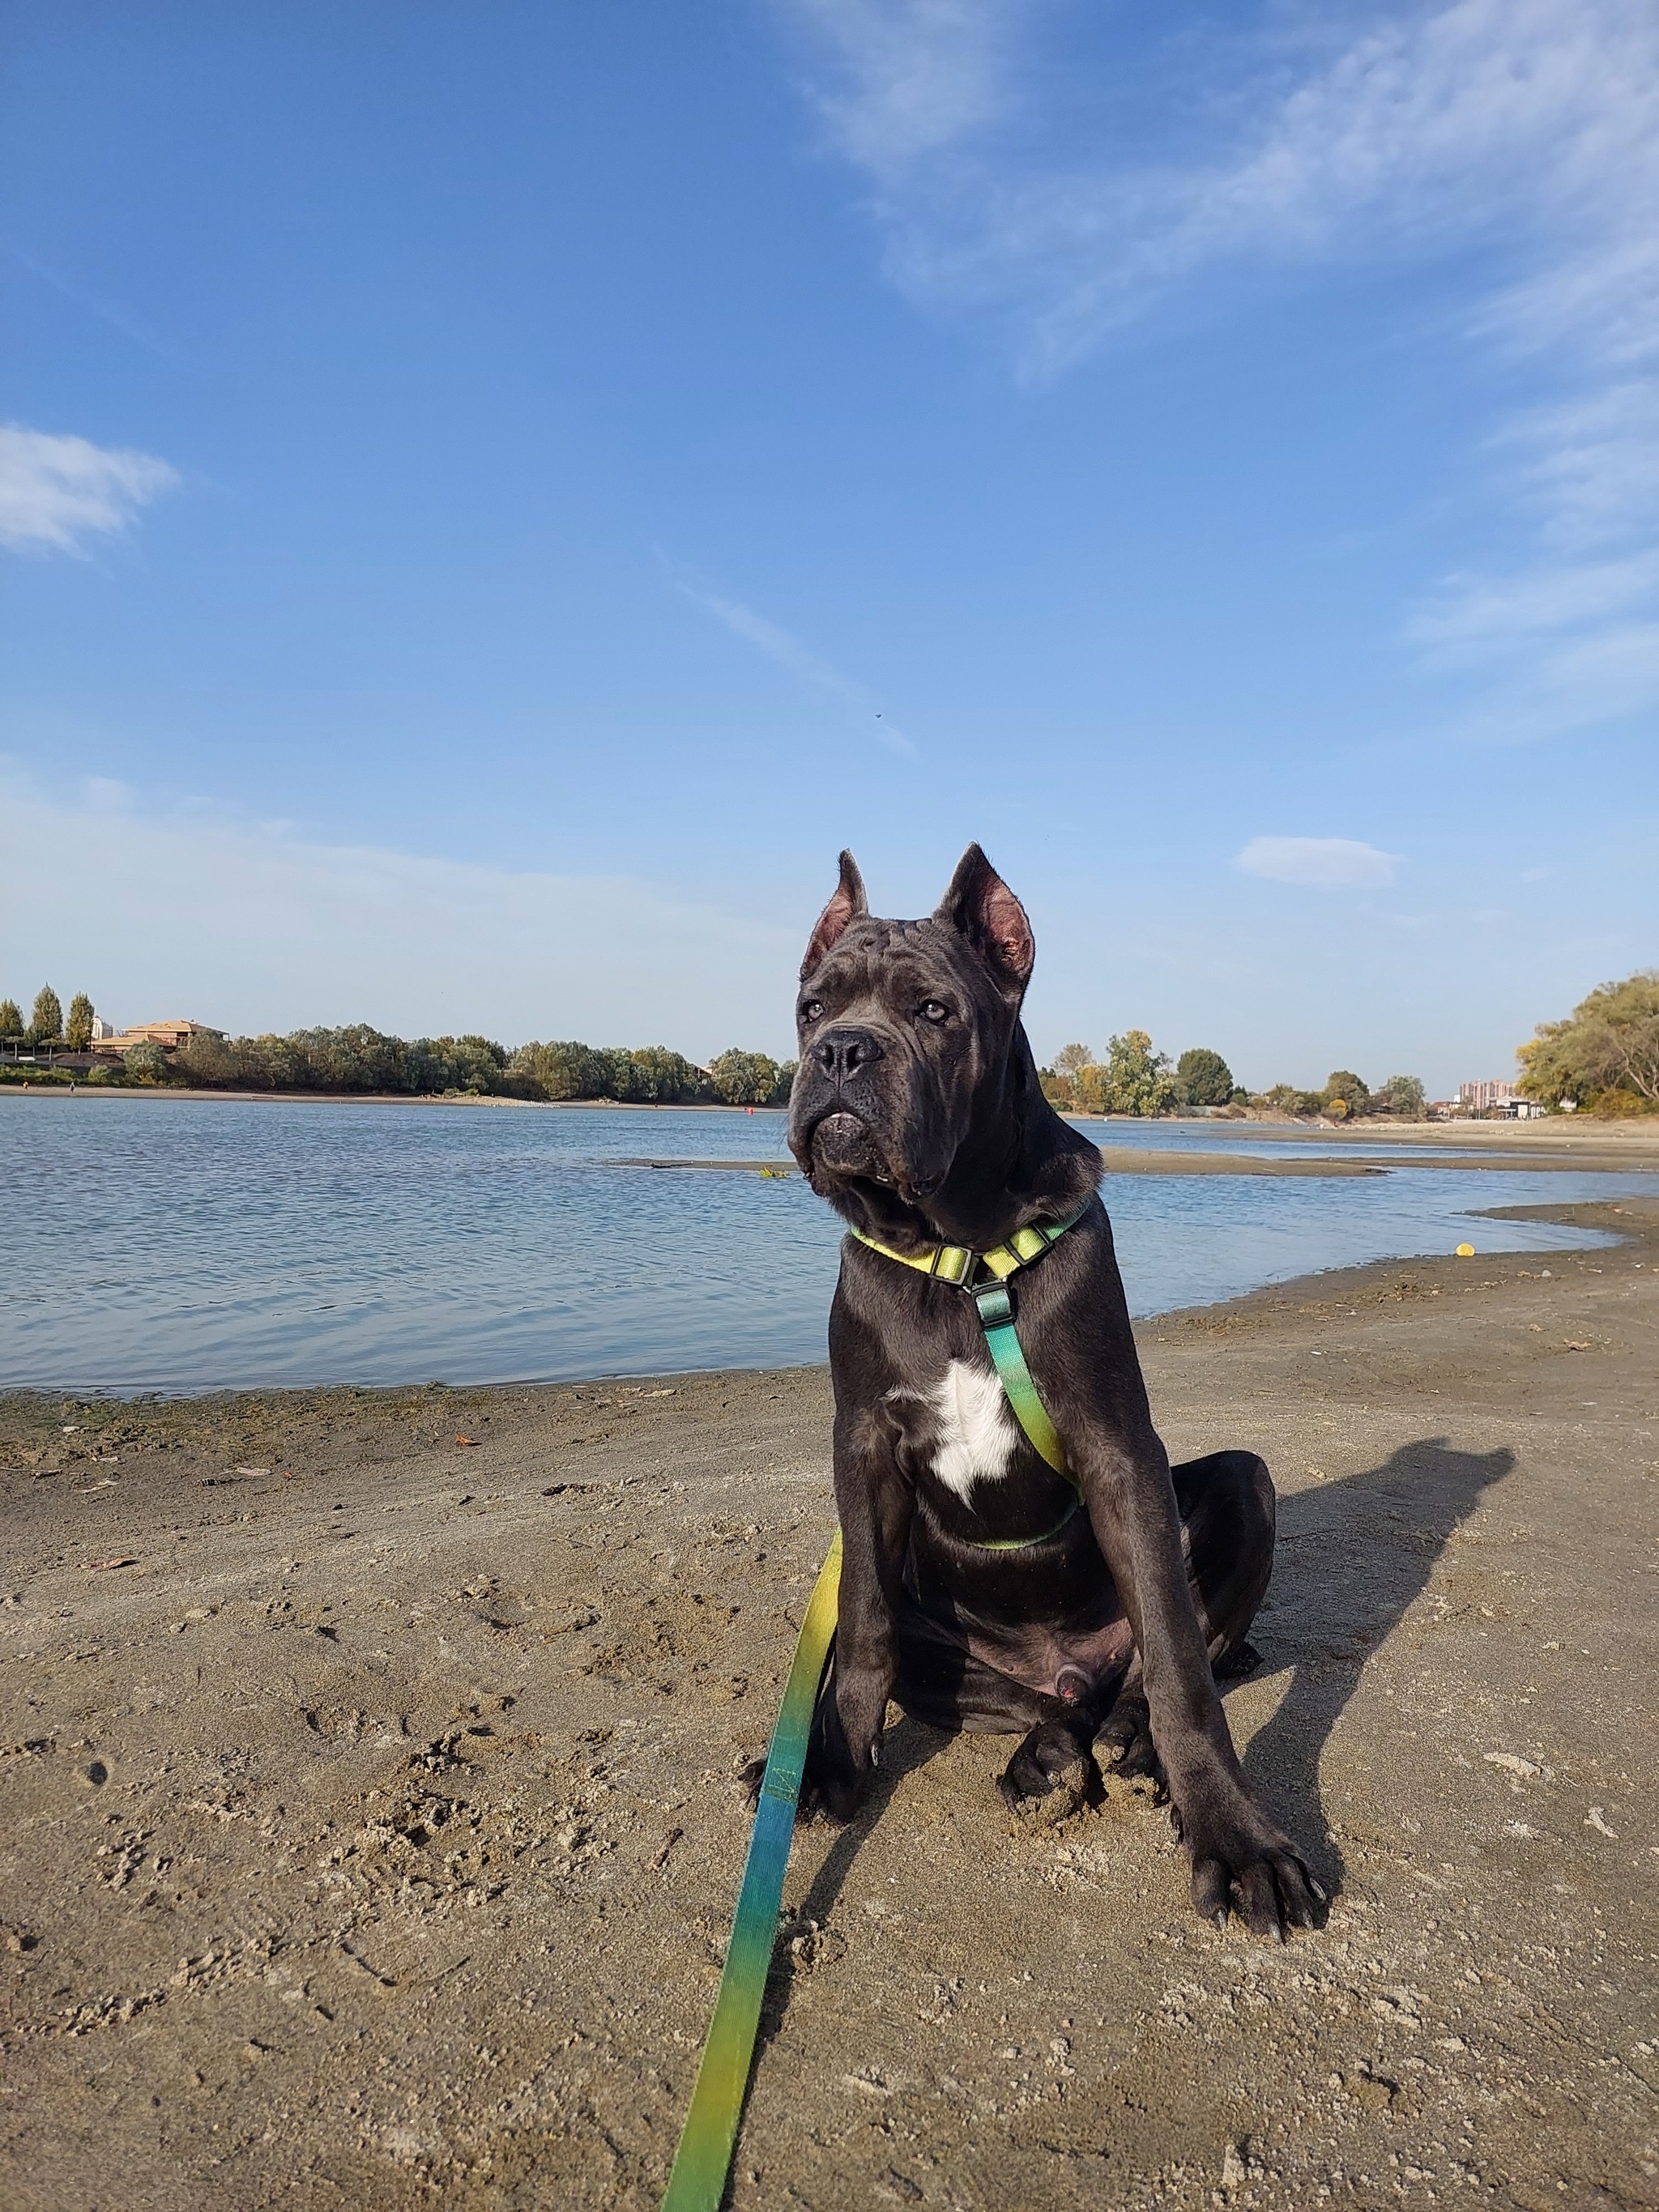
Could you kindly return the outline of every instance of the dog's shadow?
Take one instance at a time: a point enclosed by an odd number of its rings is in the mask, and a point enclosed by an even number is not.
[[[1482,1453],[1453,1449],[1443,1438],[1428,1438],[1401,1446],[1381,1465],[1279,1500],[1274,1572],[1268,1595],[1250,1635],[1269,1674],[1291,1667],[1291,1679],[1272,1717],[1251,1737],[1242,1763],[1266,1802],[1304,1848],[1328,1887],[1339,1887],[1346,1869],[1321,1790],[1320,1767],[1324,1749],[1356,1688],[1363,1666],[1421,1595],[1443,1552],[1488,1489],[1512,1471],[1516,1455],[1505,1447]]]
[[[1341,1885],[1345,1863],[1321,1796],[1320,1766],[1325,1747],[1354,1691],[1364,1664],[1422,1594],[1443,1550],[1490,1487],[1512,1471],[1516,1455],[1504,1447],[1485,1453],[1454,1449],[1441,1437],[1403,1444],[1379,1466],[1280,1498],[1273,1581],[1252,1633],[1266,1675],[1292,1668],[1290,1682],[1272,1717],[1252,1737],[1243,1756],[1244,1769],[1277,1817],[1308,1853],[1316,1871],[1333,1891]],[[827,1923],[863,1843],[883,1816],[898,1784],[942,1751],[950,1737],[906,1717],[885,1734],[879,1771],[854,1820],[838,1832],[793,1917],[797,1926]]]

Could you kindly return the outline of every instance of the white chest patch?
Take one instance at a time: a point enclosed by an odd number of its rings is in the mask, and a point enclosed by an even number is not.
[[[933,1450],[933,1470],[938,1479],[967,1504],[975,1480],[997,1481],[1007,1475],[1020,1436],[996,1372],[988,1371],[954,1360],[949,1364],[943,1381],[927,1401],[939,1426]]]

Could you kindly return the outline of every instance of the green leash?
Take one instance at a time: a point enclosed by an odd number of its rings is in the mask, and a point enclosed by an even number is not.
[[[842,1539],[837,1528],[807,1607],[769,1750],[716,2004],[663,2205],[663,2212],[716,2212],[721,2201],[742,2113],[787,1867],[813,1713],[836,1626]]]
[[[805,1612],[769,1753],[715,2008],[662,2207],[662,2212],[717,2212],[723,2197],[746,2094],[812,1720],[836,1626],[842,1540],[837,1528]],[[920,1256],[899,1254],[854,1231],[853,1235],[879,1254],[963,1289],[973,1297],[995,1368],[1017,1420],[1043,1461],[1075,1486],[1060,1438],[1044,1407],[1018,1340],[1006,1278],[1045,1253],[1086,1211],[1086,1205],[1066,1221],[1030,1225],[986,1254],[946,1245]],[[1036,1537],[984,1542],[981,1549],[1020,1550],[1057,1535],[1080,1509],[1080,1492],[1057,1525]],[[974,1287],[981,1264],[993,1279]]]

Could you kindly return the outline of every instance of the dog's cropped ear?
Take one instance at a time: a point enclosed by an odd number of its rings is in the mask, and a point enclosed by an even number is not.
[[[1004,986],[1023,991],[1031,975],[1035,959],[1034,933],[1021,902],[997,873],[976,842],[964,852],[935,917],[951,925],[975,946]]]
[[[840,854],[840,876],[837,888],[816,923],[799,972],[803,980],[817,966],[852,921],[868,914],[867,898],[861,875],[849,850]]]

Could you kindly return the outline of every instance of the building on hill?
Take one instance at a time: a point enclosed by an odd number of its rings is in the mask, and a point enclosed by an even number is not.
[[[94,1050],[99,1053],[122,1056],[142,1043],[155,1043],[171,1054],[191,1036],[206,1032],[209,1025],[182,1019],[167,1019],[137,1025],[118,1033],[107,1033],[94,1041]]]

